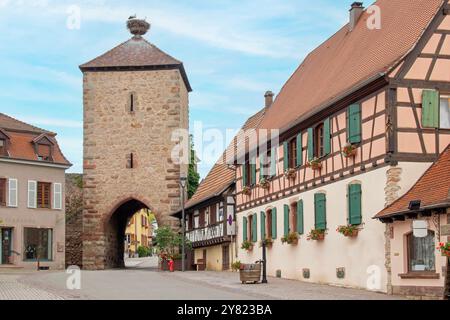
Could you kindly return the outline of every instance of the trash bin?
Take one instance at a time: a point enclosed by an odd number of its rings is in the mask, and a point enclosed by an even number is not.
[[[260,282],[261,278],[261,266],[260,262],[255,264],[241,264],[240,271],[240,281],[244,284],[248,282],[256,283]]]

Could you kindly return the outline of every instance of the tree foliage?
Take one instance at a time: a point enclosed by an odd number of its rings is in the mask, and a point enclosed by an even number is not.
[[[187,189],[188,199],[189,199],[193,196],[197,189],[199,185],[200,177],[197,171],[196,170],[196,156],[194,148],[193,139],[192,135],[190,135],[190,149],[191,155],[189,164],[188,169],[188,174]]]

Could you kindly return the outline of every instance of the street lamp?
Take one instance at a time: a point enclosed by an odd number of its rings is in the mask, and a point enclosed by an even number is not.
[[[180,174],[180,183],[182,190],[181,200],[182,210],[182,272],[186,271],[185,270],[185,207],[184,209],[185,201],[185,190],[187,182],[187,177],[185,173]]]

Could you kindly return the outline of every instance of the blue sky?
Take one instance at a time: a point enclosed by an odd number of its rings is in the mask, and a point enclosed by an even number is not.
[[[146,38],[160,48],[183,62],[194,91],[190,95],[190,121],[202,121],[204,128],[238,129],[248,117],[264,106],[263,93],[270,89],[276,94],[308,52],[334,33],[346,22],[351,1],[337,0],[308,0],[202,1],[166,1],[50,0],[0,0],[0,111],[32,124],[57,132],[59,141],[66,156],[74,164],[70,172],[82,172],[82,76],[78,66],[112,48],[130,37],[124,25],[128,16],[135,14],[146,19],[153,25]],[[72,4],[80,9],[80,29],[67,28]],[[198,167],[203,178],[213,164],[205,161]]]

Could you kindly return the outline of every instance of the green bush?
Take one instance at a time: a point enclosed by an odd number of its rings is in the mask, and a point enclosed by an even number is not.
[[[139,246],[137,252],[138,250],[138,256],[141,257],[147,257],[151,255],[151,251],[150,248],[143,246]]]

